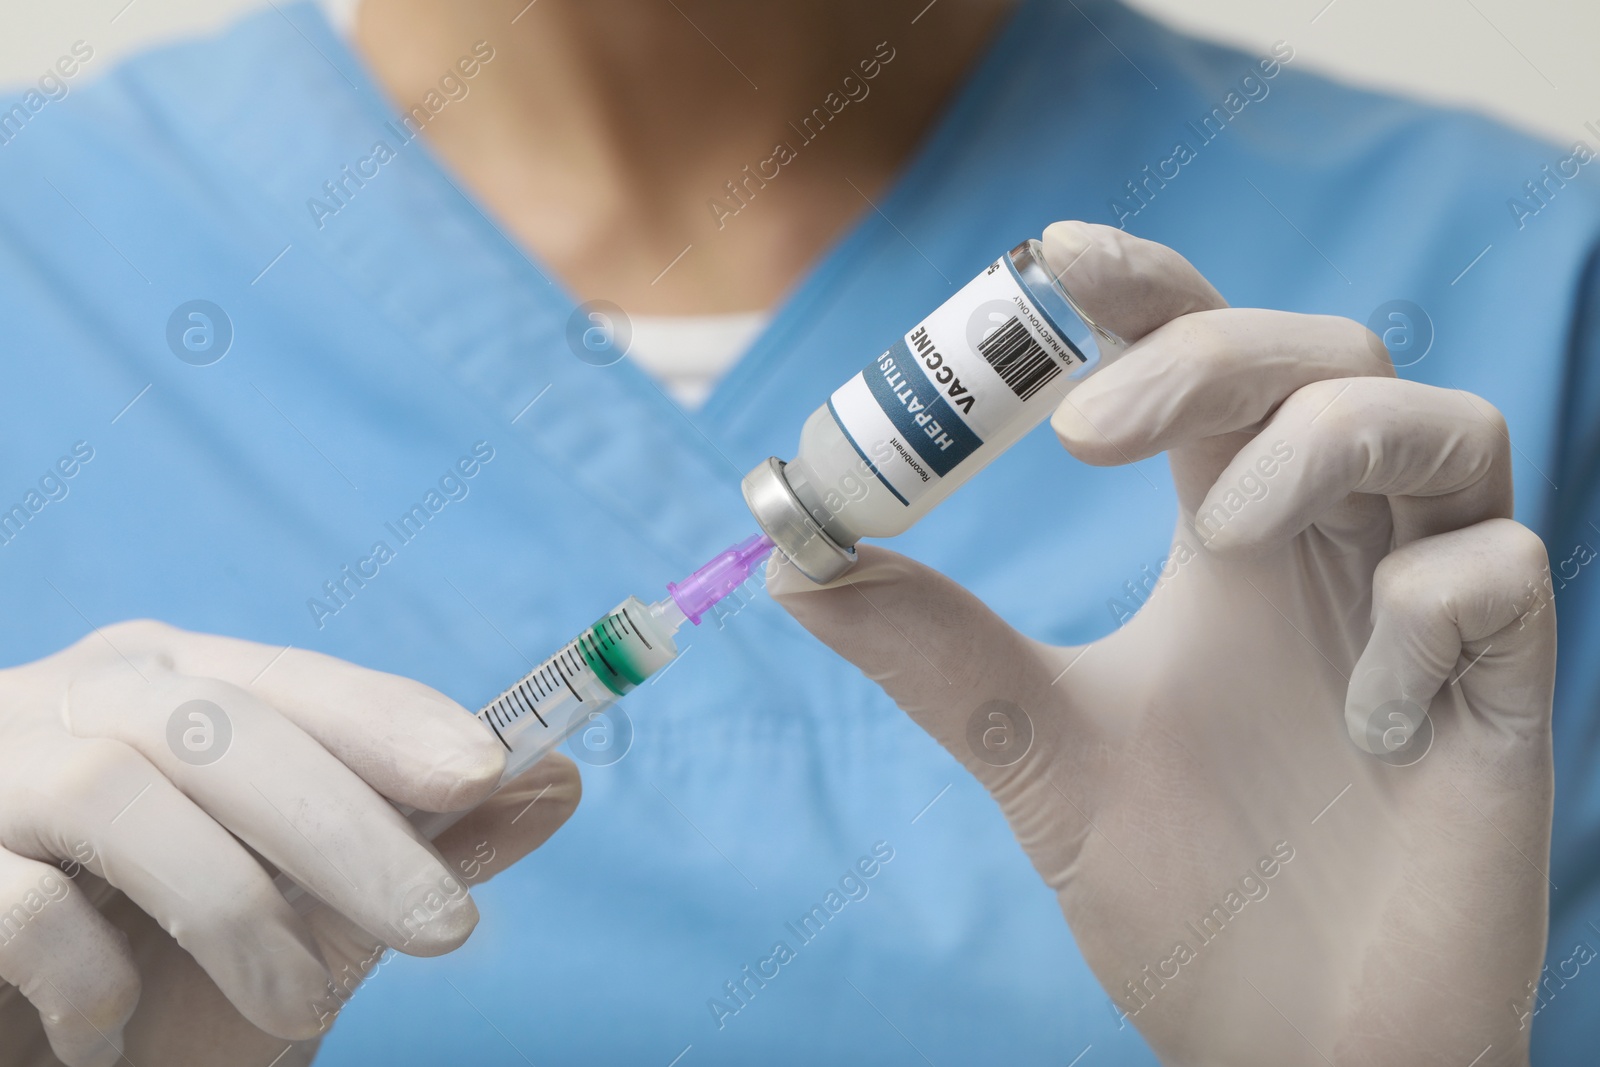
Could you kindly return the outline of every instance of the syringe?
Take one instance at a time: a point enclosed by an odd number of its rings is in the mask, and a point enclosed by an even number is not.
[[[747,580],[755,566],[771,552],[772,541],[759,534],[728,548],[679,583],[668,583],[668,596],[648,605],[631,595],[475,714],[506,749],[506,766],[500,781],[502,786],[524,772],[625,695],[679,657],[674,635],[686,621],[698,626],[703,615]],[[418,813],[409,818],[430,840],[464,815],[460,813]]]
[[[754,535],[727,549],[679,583],[668,583],[668,596],[648,604],[631,595],[478,711],[475,716],[506,750],[506,765],[496,790],[516,778],[640,684],[675,660],[680,653],[673,636],[686,621],[698,626],[703,615],[747,581],[755,566],[771,552],[774,543],[764,535]],[[468,812],[427,813],[396,805],[424,837],[433,840]],[[304,890],[281,873],[276,885],[292,903],[304,895]]]

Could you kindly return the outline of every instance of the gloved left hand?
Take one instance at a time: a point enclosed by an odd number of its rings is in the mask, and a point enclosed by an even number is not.
[[[1110,228],[1063,222],[1046,231],[1046,257],[1093,318],[1136,343],[1068,395],[1052,422],[1069,452],[1093,464],[1129,463],[1167,451],[1178,491],[1178,525],[1157,587],[1132,621],[1082,648],[1051,648],[1016,632],[956,583],[899,555],[865,546],[852,573],[821,588],[782,565],[770,588],[799,621],[876,681],[990,790],[1040,874],[1055,891],[1085,959],[1112,998],[1169,1065],[1473,1067],[1527,1063],[1532,983],[1540,972],[1546,932],[1555,625],[1542,542],[1511,519],[1509,444],[1500,415],[1478,397],[1395,379],[1382,345],[1356,322],[1225,306],[1217,292],[1177,253]],[[1061,567],[1095,565],[1064,550]]]
[[[479,917],[465,886],[486,880],[543,843],[575,809],[582,787],[573,762],[553,754],[491,796],[504,767],[503,748],[456,703],[418,683],[319,655],[137,621],[108,626],[46,659],[0,671],[0,1063],[3,1067],[250,1064],[303,1067],[345,1004],[391,946],[412,955],[436,955],[461,945]],[[471,810],[430,845],[390,805],[405,804],[425,812]],[[274,864],[312,891],[290,907],[270,880]]]

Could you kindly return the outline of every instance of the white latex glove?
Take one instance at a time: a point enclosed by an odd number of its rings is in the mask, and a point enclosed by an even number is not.
[[[1396,380],[1379,341],[1354,321],[1230,308],[1179,254],[1111,228],[1063,222],[1046,230],[1046,257],[1091,316],[1136,344],[1070,394],[1052,421],[1067,450],[1084,462],[1111,466],[1168,451],[1181,506],[1172,557],[1144,608],[1118,631],[1084,648],[1049,648],[1014,631],[961,587],[908,559],[869,546],[849,576],[822,588],[784,566],[771,588],[797,619],[876,682],[990,789],[1032,862],[1057,895],[1086,962],[1168,1065],[1472,1067],[1527,1063],[1529,985],[1540,973],[1546,930],[1555,626],[1541,541],[1513,520],[1507,437],[1500,415],[1476,396]],[[1061,567],[1094,565],[1063,547]]]
[[[388,945],[424,957],[458,948],[477,923],[477,911],[462,883],[481,882],[542,843],[572,813],[581,792],[574,764],[551,756],[446,832],[431,847],[388,801],[432,811],[458,811],[482,802],[504,769],[502,749],[460,706],[419,683],[301,650],[289,651],[142,621],[107,627],[52,657],[0,673],[0,981],[0,1065],[95,1067],[126,1061],[145,1067],[308,1063],[324,1031]],[[315,894],[293,909],[273,885],[273,868],[282,869]]]

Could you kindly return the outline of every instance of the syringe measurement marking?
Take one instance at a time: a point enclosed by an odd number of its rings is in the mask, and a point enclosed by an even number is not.
[[[503,714],[507,714],[513,723],[524,714],[517,701],[514,691],[509,691],[500,699]]]
[[[593,675],[593,671],[582,657],[577,640],[573,641],[564,653],[568,676],[572,678],[580,678],[586,674]]]
[[[622,613],[622,617],[625,621],[625,626],[631,627],[632,632],[636,634],[647,649],[653,649],[653,647],[645,636],[643,631],[633,624],[629,615],[626,607],[624,607]]]
[[[523,686],[520,682],[517,687],[514,688],[513,693],[518,696],[540,722],[542,726],[548,728],[548,724],[539,713],[535,702],[531,699],[523,688]]]
[[[601,641],[594,638],[592,634],[584,634],[580,641],[586,642],[585,647],[591,651],[595,659],[603,665],[613,678],[622,678],[621,674],[611,662],[605,656],[602,650],[605,646]]]
[[[507,751],[511,753],[512,749],[501,733],[499,728],[494,723],[492,715],[485,714],[485,719],[488,723],[495,734]],[[485,709],[486,713],[492,711],[498,704],[498,700],[495,705],[491,705],[489,709]]]
[[[541,716],[539,716],[536,709],[532,708],[523,693],[521,682],[506,694],[509,701],[514,709],[520,708],[519,716],[531,710],[543,725],[547,725]]]
[[[573,687],[565,672],[562,671],[560,665],[560,657],[559,655],[552,661],[557,673],[575,698],[580,702],[584,699],[579,695]],[[571,645],[567,650],[563,650],[563,655],[570,651]]]

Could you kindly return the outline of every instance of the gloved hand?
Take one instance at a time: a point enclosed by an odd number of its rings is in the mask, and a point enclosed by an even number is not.
[[[432,811],[458,811],[483,802],[505,766],[501,747],[455,703],[419,683],[307,652],[182,631],[154,622],[130,622],[102,629],[54,656],[0,673],[0,981],[0,1065],[96,1067],[126,1060],[144,1066],[308,1064],[321,1035],[389,945],[419,957],[446,953],[463,943],[478,919],[464,884],[482,881],[541,844],[573,811],[581,791],[575,766],[563,757],[547,758],[429,845],[388,801]],[[272,883],[275,867],[315,893],[292,908]]]
[[[801,623],[870,676],[988,787],[1041,876],[1054,888],[1083,955],[1113,1000],[1168,1065],[1472,1067],[1527,1063],[1531,982],[1539,975],[1546,933],[1555,625],[1542,542],[1513,520],[1507,437],[1501,417],[1481,398],[1395,379],[1379,341],[1357,323],[1333,318],[1231,308],[1179,254],[1107,227],[1062,222],[1046,230],[1046,258],[1092,317],[1136,344],[1069,394],[1052,421],[1066,449],[1085,463],[1119,465],[1167,451],[1180,501],[1171,557],[1143,608],[1115,633],[1082,648],[1050,648],[1016,632],[955,583],[899,555],[867,546],[852,573],[822,588],[783,565],[770,588]],[[1061,566],[1094,565],[1064,551]]]

